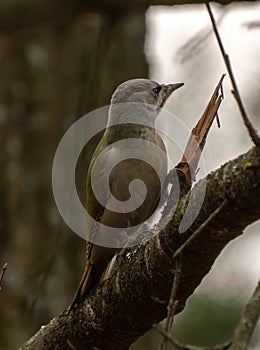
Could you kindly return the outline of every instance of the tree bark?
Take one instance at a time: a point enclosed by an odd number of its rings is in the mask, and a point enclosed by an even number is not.
[[[177,312],[181,311],[184,307],[187,299],[194,291],[211,268],[215,260],[225,246],[233,239],[240,235],[247,226],[259,218],[260,214],[259,182],[260,174],[260,148],[254,147],[250,151],[227,163],[206,177],[207,187],[203,205],[199,214],[195,221],[185,233],[179,233],[179,225],[184,214],[190,197],[200,195],[202,180],[198,182],[191,192],[180,200],[175,213],[167,225],[160,229],[159,233],[145,244],[125,254],[119,269],[79,306],[69,315],[66,310],[47,325],[41,328],[20,350],[77,349],[125,350],[140,336],[165,317],[167,305],[174,275],[175,263],[172,257],[174,253],[188,237],[202,225],[212,212],[221,207],[225,200],[226,204],[201,232],[185,249],[182,255],[182,272],[176,297],[179,301]]]

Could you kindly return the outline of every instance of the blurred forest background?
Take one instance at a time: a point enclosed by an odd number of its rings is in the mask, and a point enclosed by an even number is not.
[[[86,11],[75,14],[73,9],[56,14],[48,19],[48,2],[36,11],[39,17],[33,17],[33,9],[24,16],[18,10],[5,14],[4,1],[0,6],[0,252],[0,265],[9,262],[0,293],[0,350],[14,350],[70,303],[83,269],[85,257],[85,242],[68,229],[59,214],[54,201],[51,182],[53,158],[60,139],[75,120],[94,109],[109,103],[109,99],[116,86],[123,81],[135,77],[149,77],[163,83],[184,81],[186,86],[178,93],[178,98],[172,97],[166,106],[191,129],[203,110],[221,74],[226,71],[211,29],[210,21],[204,5],[164,7],[150,7],[145,13],[144,9],[127,11]],[[188,302],[186,309],[176,317],[174,335],[182,341],[200,345],[212,345],[227,340],[231,335],[247,299],[256,285],[260,270],[260,251],[259,222],[247,229],[245,234],[227,247],[218,259],[211,272]],[[259,112],[260,54],[260,4],[252,2],[213,6],[224,43],[233,63],[235,73],[245,106],[255,127],[260,128]],[[204,153],[206,167],[208,172],[218,167],[225,162],[249,149],[251,145],[226,78],[225,85],[225,99],[220,111],[221,129],[213,126]],[[155,331],[151,331],[131,346],[131,350],[157,349],[157,344],[160,338]],[[251,349],[260,349],[260,326],[251,341]],[[96,140],[88,146],[86,158],[90,156]],[[87,161],[80,171],[83,179],[87,170]],[[78,189],[84,192],[84,180]]]

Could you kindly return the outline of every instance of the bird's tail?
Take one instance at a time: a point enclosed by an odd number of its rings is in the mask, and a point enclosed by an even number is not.
[[[91,259],[87,259],[84,271],[82,276],[78,287],[74,297],[71,304],[69,308],[69,312],[76,306],[84,294],[90,289],[91,285],[91,280],[92,280],[91,276],[93,265],[90,260]]]

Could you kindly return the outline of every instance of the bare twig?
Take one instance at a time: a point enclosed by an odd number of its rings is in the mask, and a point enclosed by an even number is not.
[[[173,284],[169,301],[167,308],[168,309],[166,322],[165,329],[165,333],[168,334],[170,333],[172,328],[175,311],[177,306],[175,302],[176,302],[176,296],[180,278],[181,274],[181,266],[182,268],[181,259],[181,254],[185,248],[189,245],[191,241],[199,235],[205,228],[216,216],[224,207],[227,203],[227,200],[224,200],[218,208],[200,225],[198,229],[194,231],[192,235],[176,250],[173,256],[173,259],[176,259],[175,266],[175,271]],[[167,350],[168,346],[168,338],[163,336],[161,345],[159,347],[160,350]]]
[[[248,349],[248,345],[251,338],[256,325],[259,319],[260,311],[260,280],[253,294],[249,300],[244,310],[243,314],[239,323],[234,333],[232,344],[228,350],[244,350]]]
[[[179,343],[180,342],[172,337],[166,330],[162,330],[159,326],[155,325],[154,328],[170,343],[174,345],[177,349],[184,350],[244,350],[248,349],[248,345],[249,343],[256,325],[259,319],[260,311],[260,280],[254,292],[246,306],[240,321],[234,333],[232,340],[226,343],[221,345],[217,345],[213,347],[200,347],[192,345]]]
[[[6,262],[2,267],[2,269],[0,275],[0,291],[2,287],[1,286],[2,281],[5,273],[7,269],[8,265]]]
[[[164,330],[159,327],[158,325],[154,325],[154,327],[152,327],[165,338],[176,348],[180,350],[228,350],[230,345],[230,342],[227,342],[223,344],[218,345],[211,347],[202,347],[188,344],[184,344],[180,342],[176,339],[174,338]]]
[[[171,332],[172,327],[175,313],[179,302],[176,300],[176,296],[179,283],[181,274],[182,267],[181,256],[180,256],[176,259],[175,264],[175,269],[174,278],[169,301],[167,308],[167,316],[166,320],[165,331],[167,334]],[[159,348],[162,350],[167,350],[168,346],[168,338],[163,336],[161,344]]]
[[[169,301],[167,308],[168,310],[165,328],[165,333],[168,334],[170,333],[172,328],[175,311],[177,306],[176,303],[176,296],[180,278],[181,274],[181,254],[185,248],[189,245],[191,241],[199,235],[205,228],[216,216],[225,206],[227,204],[227,200],[224,200],[218,208],[211,214],[209,216],[200,226],[197,230],[195,230],[191,236],[187,238],[187,239],[175,252],[172,259],[176,259],[175,272],[171,293]],[[168,344],[169,339],[165,336],[163,336],[161,344],[159,348],[161,350],[167,350]]]
[[[156,326],[157,331],[163,336],[163,341],[160,348],[162,350],[167,350],[168,342],[172,343],[177,349],[188,350],[226,350],[224,349],[233,350],[246,350],[260,315],[260,280],[254,293],[250,299],[246,307],[240,322],[235,331],[232,343],[230,342],[210,348],[206,347],[197,347],[192,345],[182,344],[178,341],[170,336],[170,334],[173,322],[174,312],[171,310],[175,310],[174,303],[181,273],[181,264],[179,267],[178,264],[179,258],[176,261],[176,267],[175,276],[172,288],[170,300],[168,306],[168,312],[165,330],[162,330]],[[224,207],[228,203],[225,199],[222,203],[208,218],[183,244],[174,254],[172,258],[178,258],[183,251],[187,246],[216,216]]]
[[[232,92],[236,100],[241,114],[245,125],[251,138],[255,145],[259,145],[260,143],[260,138],[254,128],[246,113],[245,108],[243,104],[234,75],[229,57],[225,50],[220,36],[214,16],[209,3],[206,3],[206,5],[211,21],[214,32],[222,55],[229,75],[233,89]]]
[[[198,229],[193,232],[191,236],[188,237],[185,241],[175,252],[172,258],[174,259],[175,258],[179,256],[183,251],[191,242],[191,241],[199,235],[206,227],[217,215],[226,205],[227,204],[227,200],[224,200],[219,206],[216,210],[214,210],[204,222],[200,225]]]

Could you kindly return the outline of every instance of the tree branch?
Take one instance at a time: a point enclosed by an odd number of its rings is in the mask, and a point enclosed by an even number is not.
[[[174,318],[177,308],[178,304],[178,300],[176,300],[176,297],[180,279],[181,275],[182,261],[182,257],[178,256],[176,259],[175,263],[175,267],[174,278],[172,286],[171,291],[169,302],[167,308],[167,315],[165,329],[165,333],[169,335],[172,329]],[[168,348],[168,337],[167,337],[163,335],[161,344],[159,348],[159,350],[167,350]]]
[[[0,274],[0,291],[2,288],[2,286],[1,286],[5,272],[6,272],[8,265],[6,262],[2,267]]]
[[[172,338],[172,336],[168,333],[161,329],[160,327],[156,326],[153,328],[156,330],[163,336],[173,345],[174,345],[176,349],[181,350],[229,350],[230,344],[230,342],[229,342],[211,347],[206,347],[198,346],[187,344],[183,344],[176,339]]]
[[[206,3],[206,7],[209,14],[214,32],[223,58],[230,78],[233,89],[232,92],[238,105],[242,118],[250,136],[255,145],[260,145],[260,138],[254,128],[250,120],[247,115],[245,108],[243,104],[235,78],[232,67],[229,57],[224,48],[217,26],[214,16],[209,3]]]
[[[259,318],[260,312],[260,280],[257,286],[247,305],[246,306],[240,321],[236,329],[232,340],[224,344],[218,345],[211,347],[206,347],[196,346],[188,344],[183,344],[176,339],[173,338],[169,332],[162,330],[158,325],[154,326],[155,330],[156,330],[166,339],[178,349],[183,350],[247,350],[251,338],[254,330]]]
[[[180,312],[184,308],[187,298],[192,294],[203,278],[209,271],[215,260],[225,246],[233,239],[240,235],[247,226],[259,218],[260,214],[259,201],[260,153],[259,147],[255,147],[243,155],[227,163],[217,170],[207,176],[207,187],[203,206],[197,218],[190,228],[185,233],[179,233],[179,225],[184,214],[191,195],[195,198],[199,195],[202,187],[203,180],[199,181],[188,195],[182,198],[174,215],[166,226],[161,229],[160,233],[144,245],[126,252],[119,269],[70,314],[66,310],[47,325],[41,328],[36,335],[23,346],[21,350],[66,349],[111,349],[124,350],[140,336],[165,317],[173,280],[175,263],[172,257],[174,253],[187,239],[208,217],[215,210],[226,200],[227,204],[187,247],[182,253],[182,272],[176,298],[179,302],[176,312]]]

